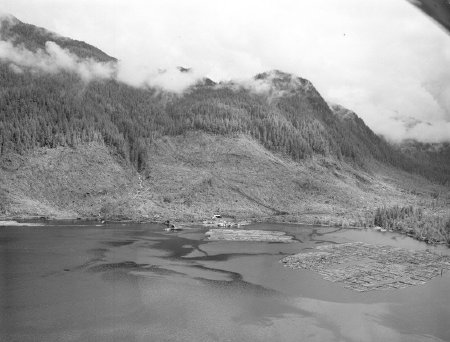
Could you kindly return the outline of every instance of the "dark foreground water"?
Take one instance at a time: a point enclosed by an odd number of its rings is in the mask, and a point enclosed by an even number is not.
[[[165,233],[159,225],[115,224],[101,226],[52,223],[41,227],[0,227],[0,341],[276,341],[450,341],[450,277],[448,273],[425,284],[400,290],[389,290],[360,293],[345,289],[341,285],[323,280],[315,272],[286,269],[278,262],[283,256],[322,244],[358,241],[412,248],[432,248],[408,238],[389,233],[284,225],[252,225],[251,229],[280,229],[295,235],[298,241],[290,244],[247,242],[211,242],[204,239],[205,228],[191,228],[178,233]],[[438,249],[439,253],[448,253],[446,249]]]

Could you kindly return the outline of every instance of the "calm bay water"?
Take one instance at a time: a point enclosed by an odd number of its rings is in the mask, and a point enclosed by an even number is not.
[[[252,225],[249,229],[283,230],[296,236],[297,242],[289,244],[248,242],[204,241],[205,228],[190,228],[178,233],[166,233],[160,225],[138,224],[116,224],[102,225],[53,222],[39,227],[0,227],[0,341],[7,341],[450,341],[450,278],[449,272],[423,285],[404,289],[360,293],[345,289],[341,285],[325,281],[314,272],[285,269],[278,261],[285,256],[325,243],[359,241],[418,249],[433,248],[403,236],[390,233],[301,226],[264,224]],[[448,254],[448,249],[440,248],[436,252]]]

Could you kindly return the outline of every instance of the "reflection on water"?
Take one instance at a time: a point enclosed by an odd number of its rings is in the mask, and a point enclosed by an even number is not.
[[[178,233],[166,233],[159,225],[115,224],[101,226],[58,222],[44,227],[2,227],[0,231],[0,340],[5,341],[327,341],[428,341],[450,340],[450,297],[448,293],[450,277],[446,274],[423,285],[400,290],[375,291],[360,293],[345,289],[338,284],[326,281],[311,271],[285,269],[278,261],[285,256],[322,244],[358,241],[417,249],[433,248],[397,234],[331,228],[265,224],[253,225],[247,229],[283,230],[296,237],[294,243],[274,243],[211,241],[204,240],[204,228],[191,228]],[[440,248],[438,253],[449,253],[446,249]]]

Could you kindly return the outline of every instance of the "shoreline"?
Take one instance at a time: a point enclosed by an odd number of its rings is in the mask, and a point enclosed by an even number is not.
[[[85,217],[50,216],[30,215],[21,215],[19,216],[0,216],[0,222],[5,221],[12,221],[23,222],[40,221],[55,222],[59,221],[90,222],[116,223],[153,224],[164,224],[169,220],[131,219],[115,219],[99,218],[98,216],[90,217],[89,216]],[[261,223],[267,223],[293,225],[319,226],[322,227],[330,227],[354,229],[365,229],[370,227],[368,227],[353,225],[348,225],[344,226],[337,223],[336,224],[314,223],[309,220],[303,221],[292,220],[287,221],[283,220],[277,220],[278,216],[255,217],[241,218],[238,221],[246,221],[250,224]],[[204,225],[203,221],[208,220],[207,218],[199,220],[186,220],[174,219],[169,221],[174,224],[183,226],[192,225]],[[225,217],[225,220],[231,222],[236,222],[238,219]]]
[[[108,219],[96,217],[56,217],[33,215],[28,216],[23,215],[19,216],[6,216],[0,217],[0,222],[11,221],[15,221],[21,223],[54,222],[98,222],[102,224],[118,224],[122,223],[137,224],[158,224],[165,225],[167,220],[131,219]],[[322,227],[346,229],[356,229],[360,230],[367,229],[375,229],[381,233],[380,228],[373,225],[359,226],[350,220],[346,220],[347,225],[342,224],[342,218],[340,223],[320,223],[320,220],[316,217],[317,222],[293,220],[296,217],[290,217],[290,221],[284,220],[279,220],[280,216],[276,215],[275,216],[243,218],[239,218],[248,222],[248,225],[260,223],[271,224],[298,225],[315,227]],[[450,249],[450,243],[444,240],[440,241],[423,239],[421,236],[411,233],[411,230],[407,231],[403,230],[387,230],[390,232],[394,232],[399,234],[408,236],[413,239],[424,243],[428,245],[445,245]],[[171,223],[178,227],[193,226],[205,226],[202,220],[186,220],[174,219]],[[213,225],[209,227],[223,229],[228,227]],[[230,222],[236,222],[237,218],[228,218]],[[327,215],[325,222],[333,222]]]

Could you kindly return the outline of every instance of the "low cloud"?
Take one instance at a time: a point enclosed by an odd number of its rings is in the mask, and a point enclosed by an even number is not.
[[[16,46],[12,43],[8,41],[0,41],[0,60],[10,63],[10,68],[15,72],[21,72],[25,69],[29,69],[34,72],[43,71],[41,72],[56,73],[62,71],[66,71],[76,73],[79,77],[85,81],[89,81],[93,79],[105,79],[112,78],[115,74],[115,65],[112,63],[101,63],[91,59],[81,59],[67,50],[63,49],[55,43],[50,41],[45,43],[45,50],[39,50],[33,52],[21,46]]]
[[[407,139],[414,139],[419,141],[432,143],[439,142],[450,141],[450,122],[435,122],[431,123],[427,122],[423,122],[416,125],[413,128],[406,130],[404,138]]]
[[[173,67],[165,69],[152,69],[146,66],[123,61],[119,61],[117,64],[117,80],[132,86],[139,87],[146,86],[159,88],[178,93],[182,92],[191,85],[198,81],[201,77],[201,74],[192,69],[188,72],[182,72],[179,68]]]
[[[132,86],[139,87],[147,86],[159,88],[179,93],[194,83],[200,78],[199,74],[187,68],[181,72],[179,68],[173,68],[165,70],[152,70],[143,66],[122,62],[99,62],[91,58],[81,58],[51,41],[45,42],[45,49],[39,49],[35,52],[29,50],[22,46],[18,46],[9,41],[4,41],[0,40],[0,60],[7,62],[11,70],[16,73],[21,73],[28,69],[32,72],[44,72],[54,74],[63,71],[74,73],[78,75],[83,81],[88,82],[94,79],[99,80],[114,79]]]

